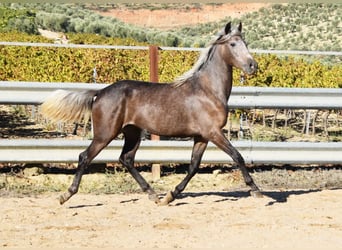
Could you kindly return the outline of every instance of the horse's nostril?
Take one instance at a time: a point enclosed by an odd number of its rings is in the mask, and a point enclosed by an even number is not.
[[[256,62],[254,60],[252,63],[251,61],[250,67],[251,69],[256,70],[257,70],[258,66]]]
[[[253,74],[257,71],[258,67],[257,62],[252,59],[248,62],[250,63],[246,65],[247,69],[246,67],[246,72],[249,74]]]

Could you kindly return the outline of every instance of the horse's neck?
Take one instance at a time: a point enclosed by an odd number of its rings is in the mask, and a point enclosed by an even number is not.
[[[202,77],[202,84],[205,85],[205,88],[212,92],[214,96],[215,96],[219,99],[226,104],[230,95],[232,86],[232,66],[226,64],[223,59],[217,56],[217,58],[213,58],[212,62],[203,70]]]

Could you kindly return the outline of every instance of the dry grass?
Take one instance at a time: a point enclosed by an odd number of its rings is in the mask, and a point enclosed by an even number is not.
[[[297,167],[289,167],[264,166],[260,168],[251,169],[251,173],[257,184],[264,190],[317,189],[325,189],[342,188],[342,167]],[[19,196],[54,192],[63,192],[68,188],[72,181],[73,175],[64,173],[44,174],[45,169],[37,167],[21,169],[15,173],[14,171],[0,174],[0,192],[2,195]],[[234,167],[220,167],[216,166],[202,168],[200,172],[191,181],[186,189],[187,192],[217,192],[235,190],[243,190],[247,189],[243,181],[240,171]],[[103,194],[134,193],[141,192],[140,188],[131,176],[126,171],[115,171],[107,169],[104,173],[97,173],[85,174],[82,180],[79,193]],[[166,171],[164,171],[160,180],[153,182],[151,173],[147,166],[141,173],[154,188],[159,193],[163,193],[174,188],[186,176],[186,166],[172,167],[179,173],[171,172],[166,172],[171,169],[165,166]]]

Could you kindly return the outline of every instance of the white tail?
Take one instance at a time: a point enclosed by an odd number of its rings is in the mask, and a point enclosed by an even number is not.
[[[67,121],[81,123],[83,119],[83,121],[88,121],[90,117],[91,113],[92,104],[94,95],[96,94],[96,90],[92,90],[76,92],[69,91],[63,90],[56,90],[49,96],[44,101],[41,106],[41,112],[47,117],[55,121]]]

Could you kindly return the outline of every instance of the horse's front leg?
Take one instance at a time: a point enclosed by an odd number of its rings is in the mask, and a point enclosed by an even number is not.
[[[262,193],[258,187],[255,183],[252,177],[249,173],[245,165],[245,162],[243,158],[236,148],[231,144],[227,138],[223,135],[222,131],[217,132],[212,135],[211,141],[226,153],[237,163],[239,168],[242,173],[245,182],[251,189],[251,195],[255,197],[263,197]]]
[[[191,179],[198,171],[198,168],[200,164],[203,154],[207,146],[208,141],[203,138],[198,136],[194,138],[194,144],[192,152],[191,163],[189,167],[189,171],[185,178],[175,187],[174,191],[169,191],[159,204],[162,205],[166,205],[173,201],[177,196],[179,194],[184,190]]]

